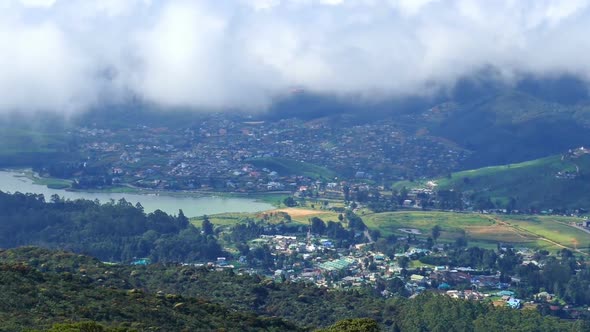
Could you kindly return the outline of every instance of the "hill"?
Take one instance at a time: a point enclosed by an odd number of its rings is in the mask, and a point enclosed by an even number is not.
[[[471,195],[473,202],[490,200],[498,207],[507,207],[519,209],[573,209],[590,207],[590,165],[590,155],[588,150],[580,148],[562,155],[557,155],[515,164],[482,168],[454,173],[450,177],[437,179],[438,189],[450,189],[459,190]]]
[[[520,162],[559,153],[573,147],[590,144],[590,105],[570,105],[547,101],[519,91],[509,90],[465,102],[451,102],[436,106],[422,114],[427,127],[432,135],[445,138],[474,153],[460,166],[465,169],[485,166]]]
[[[158,293],[130,287],[129,280],[98,261],[89,257],[62,252],[53,252],[31,248],[24,248],[14,251],[5,251],[0,253],[0,317],[1,324],[0,331],[21,331],[33,329],[48,329],[55,324],[92,321],[102,324],[90,323],[61,326],[55,325],[52,331],[101,331],[108,328],[118,331],[209,331],[216,330],[239,331],[300,331],[295,325],[276,318],[262,318],[247,312],[238,312],[207,300],[173,294]]]

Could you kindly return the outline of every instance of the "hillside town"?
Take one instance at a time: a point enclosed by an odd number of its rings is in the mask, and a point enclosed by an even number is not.
[[[79,187],[100,187],[125,184],[145,188],[176,190],[207,190],[241,192],[295,191],[302,185],[308,185],[321,178],[324,185],[345,180],[384,185],[393,181],[446,174],[457,168],[469,152],[432,136],[426,131],[418,133],[410,132],[402,126],[391,121],[367,124],[343,125],[324,120],[305,121],[296,119],[286,119],[275,121],[249,121],[227,117],[222,114],[212,114],[195,126],[183,128],[153,127],[142,126],[118,129],[81,127],[73,133],[80,155],[78,163],[73,163],[67,173]],[[45,169],[50,173],[64,173],[64,165],[58,165],[53,169]]]

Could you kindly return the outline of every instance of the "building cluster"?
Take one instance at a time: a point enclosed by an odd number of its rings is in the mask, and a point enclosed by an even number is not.
[[[488,300],[497,306],[506,306],[514,309],[518,309],[530,304],[518,298],[514,292],[510,290],[511,284],[501,280],[500,272],[473,269],[469,267],[429,266],[425,264],[408,265],[411,256],[446,255],[442,246],[434,251],[413,247],[391,258],[381,252],[370,250],[368,244],[360,244],[346,248],[338,248],[333,241],[327,238],[268,235],[251,241],[252,246],[267,245],[277,261],[280,256],[289,256],[293,259],[283,261],[283,266],[273,269],[252,269],[245,257],[241,257],[237,266],[230,266],[244,272],[262,274],[279,282],[286,281],[312,283],[320,287],[347,289],[358,287],[371,287],[379,291],[383,296],[387,297],[402,293],[409,296],[414,296],[425,291],[434,291],[454,298],[478,301]],[[541,294],[543,300],[551,301],[551,294]],[[525,260],[522,264],[532,264],[530,260]],[[396,288],[390,288],[391,284],[397,284]],[[526,258],[529,253],[520,253]]]
[[[198,125],[192,125],[185,128],[155,128],[143,126],[117,129],[79,128],[76,133],[83,159],[89,168],[100,164],[114,178],[114,182],[164,189],[209,189],[244,192],[275,191],[294,191],[299,187],[311,184],[311,178],[323,177],[325,186],[343,179],[363,181],[370,180],[389,181],[419,177],[433,176],[450,172],[467,156],[466,152],[426,134],[407,133],[402,127],[390,121],[359,125],[345,125],[322,120],[309,122],[293,119],[263,122],[246,121],[227,117],[222,114],[207,115]],[[300,170],[297,164],[282,164],[281,159],[292,163],[303,162],[320,167]],[[331,170],[323,172],[320,168]]]

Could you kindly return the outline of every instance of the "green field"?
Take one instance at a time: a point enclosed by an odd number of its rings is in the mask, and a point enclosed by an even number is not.
[[[60,179],[54,178],[35,178],[34,182],[35,184],[44,185],[51,189],[66,189],[71,187],[71,183],[73,183],[69,180]]]
[[[417,237],[424,238],[430,236],[432,227],[436,225],[440,226],[442,230],[439,242],[452,242],[464,232],[470,245],[488,248],[495,248],[498,243],[510,244],[518,247],[525,247],[555,251],[565,248],[585,253],[590,252],[590,234],[571,226],[571,222],[581,222],[578,218],[543,216],[527,216],[511,215],[505,216],[468,213],[457,213],[433,211],[401,211],[397,212],[371,213],[361,215],[365,223],[370,229],[377,229],[385,236],[393,234],[400,236],[407,235],[399,229],[415,229],[421,232]],[[272,214],[278,211],[286,212],[291,216],[294,223],[307,224],[310,218],[318,217],[327,222],[329,220],[338,221],[338,213],[324,210],[304,208],[289,208],[256,213],[224,213],[209,216],[210,221],[217,226],[227,226],[236,224],[248,218],[260,220],[265,218],[265,213],[270,216],[266,219],[270,222],[278,222],[281,217]],[[195,226],[201,226],[202,217],[190,219]]]
[[[547,216],[513,216],[509,219],[505,219],[506,222],[515,228],[520,231],[527,232],[555,242],[567,247],[583,249],[587,250],[590,245],[590,234],[569,225],[572,222],[581,222],[576,218],[553,217]]]
[[[394,234],[399,235],[407,234],[399,230],[405,228],[418,229],[422,234],[417,236],[424,238],[430,236],[432,227],[439,225],[442,229],[440,240],[444,242],[452,241],[465,231],[471,245],[476,245],[486,247],[493,247],[497,243],[503,243],[540,249],[557,250],[565,247],[574,250],[578,249],[588,253],[590,244],[590,234],[571,226],[571,222],[580,222],[580,219],[574,218],[543,216],[503,216],[463,213],[456,213],[432,211],[401,211],[363,215],[363,220],[369,228],[378,230],[384,235]]]
[[[52,189],[66,189],[71,187],[72,181],[68,180],[55,178],[41,177],[37,176],[37,174],[30,169],[24,169],[21,171],[25,174],[23,176],[33,181],[34,184],[42,185]]]
[[[274,205],[278,207],[282,205],[285,198],[286,198],[292,195],[286,194],[269,194],[261,193],[259,194],[250,194],[247,196],[257,200],[260,201]]]
[[[255,213],[226,213],[216,214],[208,216],[209,220],[216,226],[230,226],[242,222],[248,218],[255,220],[266,220],[271,223],[275,222],[279,222],[283,220],[282,216],[276,212],[283,212],[289,214],[293,223],[308,225],[310,219],[314,217],[318,217],[326,222],[330,221],[338,221],[338,213],[326,210],[304,208],[285,208]],[[203,219],[202,217],[191,218],[191,221],[195,226],[200,227]]]
[[[521,163],[488,167],[454,173],[449,176],[434,180],[437,184],[437,190],[452,189],[472,194],[472,202],[489,199],[498,208],[508,208],[508,202],[512,199],[515,205],[511,208],[522,209],[563,209],[590,208],[590,154],[584,154],[574,158],[563,158],[559,155],[534,160]],[[404,186],[409,188],[425,186],[424,182],[405,182],[395,183],[394,188],[399,189]],[[560,172],[570,177],[558,175]]]
[[[423,234],[429,234],[433,226],[438,225],[446,232],[451,233],[459,232],[460,229],[471,226],[488,226],[493,225],[493,221],[484,216],[475,214],[442,212],[418,211],[405,211],[401,212],[390,212],[370,214],[361,217],[369,228],[378,229],[385,235],[399,233],[399,228],[412,228],[420,230]]]
[[[251,159],[247,161],[257,167],[271,169],[269,170],[275,171],[281,175],[301,175],[313,178],[322,178],[331,179],[338,175],[329,169],[316,165],[310,163],[283,158],[260,158],[258,159]]]
[[[231,226],[243,221],[248,218],[256,218],[257,213],[223,213],[219,214],[216,214],[208,216],[209,220],[216,226]],[[196,217],[190,219],[191,223],[197,227],[201,227],[202,222],[204,217]]]

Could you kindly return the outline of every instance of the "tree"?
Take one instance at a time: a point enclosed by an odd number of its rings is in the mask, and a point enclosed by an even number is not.
[[[430,249],[433,247],[434,243],[433,239],[431,238],[433,237],[428,237],[426,243],[427,248]]]
[[[466,235],[462,235],[457,238],[456,238],[455,242],[455,246],[458,247],[467,247],[468,243],[468,241]]]
[[[135,206],[136,209],[142,212],[144,212],[144,208],[140,202],[137,202]]]
[[[377,332],[381,331],[376,321],[372,319],[368,318],[359,318],[355,319],[347,319],[339,321],[333,325],[326,329],[319,331],[322,332]]]
[[[398,258],[398,265],[403,269],[407,268],[409,265],[410,260],[409,258],[405,256],[402,256]]]
[[[184,228],[188,227],[189,223],[189,219],[185,216],[181,208],[179,211],[177,218],[178,225],[182,228]]]
[[[206,214],[203,218],[202,227],[201,226],[202,231],[205,236],[212,235],[213,235],[214,231],[213,229],[213,225],[210,221],[207,215]]]
[[[289,196],[283,200],[283,204],[288,207],[293,207],[297,205],[297,203],[294,199],[293,197]]]
[[[322,235],[325,233],[326,229],[326,225],[323,220],[317,217],[313,217],[310,221],[311,225],[311,232],[317,234]]]
[[[436,242],[439,237],[440,237],[441,233],[441,227],[438,225],[436,225],[432,227],[431,232],[432,239]]]
[[[237,242],[236,247],[242,256],[247,256],[250,251],[250,247],[245,243],[238,243]]]
[[[348,186],[344,186],[343,189],[344,199],[346,202],[350,200],[350,187]]]

